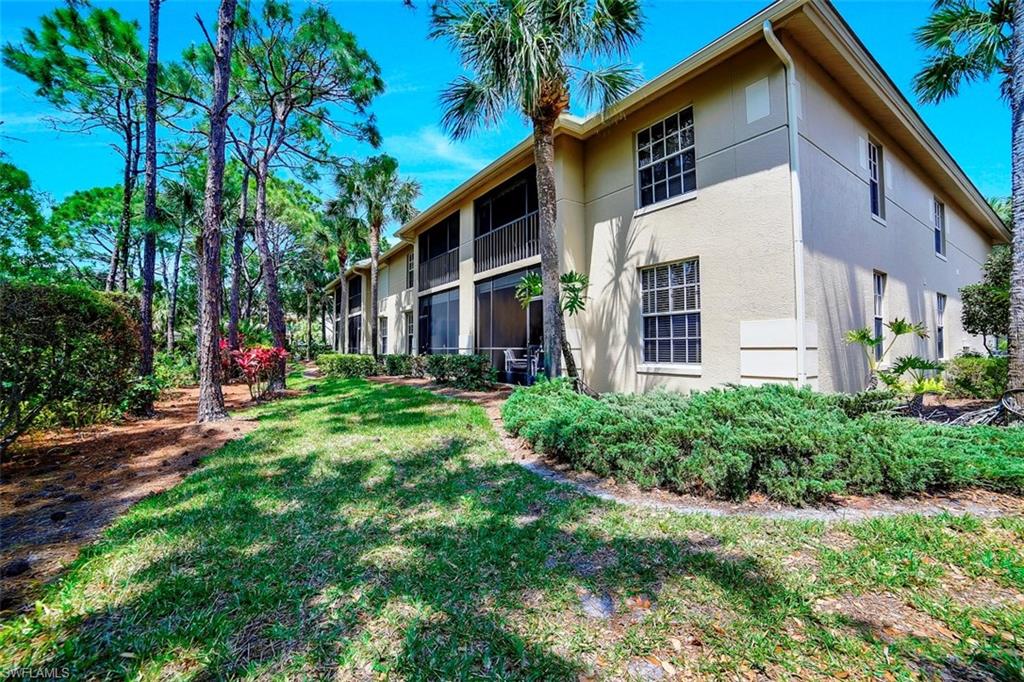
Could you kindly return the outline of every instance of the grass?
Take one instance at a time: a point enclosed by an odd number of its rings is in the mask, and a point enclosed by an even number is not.
[[[1024,552],[1024,520],[910,516],[839,525],[673,515],[603,503],[541,480],[509,462],[483,411],[472,404],[439,399],[416,389],[340,379],[321,382],[316,393],[260,407],[261,427],[216,453],[181,484],[132,508],[77,560],[29,614],[0,624],[0,675],[11,668],[67,668],[71,678],[194,679],[224,678],[575,679],[651,674],[656,667],[683,677],[873,677],[900,679],[943,671],[957,679],[975,671],[1011,678],[1024,675]],[[610,618],[588,617],[582,601],[610,603],[616,611]]]

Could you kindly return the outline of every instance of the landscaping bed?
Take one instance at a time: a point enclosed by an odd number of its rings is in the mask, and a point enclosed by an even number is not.
[[[883,414],[887,401],[874,395],[832,396],[780,386],[715,390],[688,396],[663,391],[640,395],[609,395],[598,399],[573,392],[566,382],[556,381],[516,390],[501,411],[507,428],[538,450],[577,469],[634,483],[642,488],[662,488],[679,493],[741,502],[757,495],[788,504],[819,503],[837,495],[886,495],[897,497],[918,493],[975,488],[1016,495],[1024,491],[1024,429],[984,427],[961,428],[928,424]]]

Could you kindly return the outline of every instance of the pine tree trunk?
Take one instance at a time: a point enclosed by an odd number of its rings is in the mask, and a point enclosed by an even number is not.
[[[229,82],[237,0],[220,0],[214,69],[213,97],[210,108],[210,117],[207,172],[204,202],[204,217],[201,267],[199,357],[200,373],[198,422],[222,420],[227,418],[221,386],[221,369],[219,348],[220,330],[220,308],[222,293],[221,258],[221,222],[223,210],[223,186]]]
[[[118,231],[114,244],[105,285],[105,291],[109,292],[115,289],[119,272],[128,268],[127,257],[122,258],[122,254],[127,252],[127,245],[130,230],[133,160],[134,137],[129,128],[125,135],[125,146],[126,150],[123,174],[122,197],[122,205]]]
[[[160,0],[149,0],[149,32],[145,95],[146,122],[145,141],[145,218],[146,222],[143,249],[142,277],[143,281],[141,309],[141,343],[140,376],[152,376],[154,351],[153,336],[153,302],[155,286],[156,229],[157,213],[156,125],[159,22]],[[152,411],[152,403],[143,407],[147,413]]]
[[[533,138],[537,182],[539,217],[539,234],[541,265],[541,275],[543,286],[543,346],[545,375],[551,379],[560,375],[560,358],[563,346],[564,325],[559,305],[560,295],[560,261],[555,231],[557,220],[557,202],[554,172],[554,149],[553,132],[555,119],[546,120],[538,119],[534,121]]]
[[[167,320],[166,348],[168,353],[173,352],[175,335],[176,323],[177,299],[179,282],[180,260],[185,238],[185,229],[181,228],[179,239],[175,252],[172,268],[172,275],[169,290],[169,304]]]
[[[255,232],[257,248],[263,269],[263,279],[268,311],[268,324],[276,348],[287,349],[287,333],[282,305],[281,306],[276,266],[270,248],[266,228],[267,216],[266,193],[269,169],[265,160],[261,160],[256,173],[257,196],[256,201]],[[272,393],[285,390],[285,362],[282,358],[268,383],[268,391]]]
[[[370,315],[371,353],[374,358],[378,358],[379,352],[378,344],[379,324],[378,308],[379,294],[378,288],[379,282],[378,277],[379,269],[380,239],[381,225],[373,223],[370,227],[369,236],[369,243],[371,259],[370,268],[370,277],[371,297],[369,315]]]
[[[233,238],[232,263],[232,277],[229,298],[229,312],[228,335],[229,347],[233,350],[238,350],[240,345],[239,333],[240,297],[245,231],[248,209],[248,191],[250,172],[247,166],[243,173],[238,221],[236,223]]]
[[[311,358],[312,332],[312,291],[307,288],[306,295],[306,347],[305,358],[308,362]]]
[[[1009,368],[1008,389],[1024,389],[1024,11],[1014,12],[1010,62],[1011,66],[1012,160],[1012,212],[1015,229],[1012,236],[1012,263],[1010,288]]]

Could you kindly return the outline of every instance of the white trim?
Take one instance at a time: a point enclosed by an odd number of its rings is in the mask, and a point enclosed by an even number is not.
[[[698,377],[702,376],[702,366],[699,364],[668,364],[642,363],[637,366],[637,373],[642,374],[658,374],[678,376],[689,376]]]
[[[699,190],[693,190],[693,191],[672,197],[634,210],[633,215],[634,218],[649,214],[665,208],[694,200],[698,197]]]
[[[884,227],[887,227],[887,223],[885,219],[878,216],[872,213],[871,216],[872,220],[877,223]]]

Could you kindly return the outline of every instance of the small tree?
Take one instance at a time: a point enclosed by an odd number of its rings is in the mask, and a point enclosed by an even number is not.
[[[889,342],[885,344],[885,335],[876,337],[871,329],[866,327],[848,331],[845,337],[846,343],[850,345],[858,345],[862,347],[869,368],[868,389],[876,388],[880,379],[884,380],[881,374],[882,369],[886,364],[891,350],[900,337],[912,335],[922,339],[929,338],[923,323],[912,323],[903,318],[896,318],[886,323],[885,327],[889,332]],[[883,349],[880,354],[876,355],[879,348]]]
[[[564,314],[575,316],[584,310],[586,305],[585,291],[589,284],[589,278],[584,274],[571,271],[560,275],[560,287],[559,310]],[[525,274],[516,287],[515,292],[516,298],[525,309],[532,299],[543,295],[543,281],[541,276],[535,272]],[[577,378],[578,372],[567,337],[563,333],[561,341],[561,348],[565,363],[567,373],[570,377]]]
[[[986,349],[991,356],[994,350],[988,346],[988,338],[992,336],[999,337],[1008,335],[1010,326],[1010,282],[1012,263],[1010,248],[1006,246],[997,246],[990,253],[983,267],[983,277],[981,282],[966,286],[960,289],[962,301],[962,323],[965,331],[970,334],[981,335]]]

